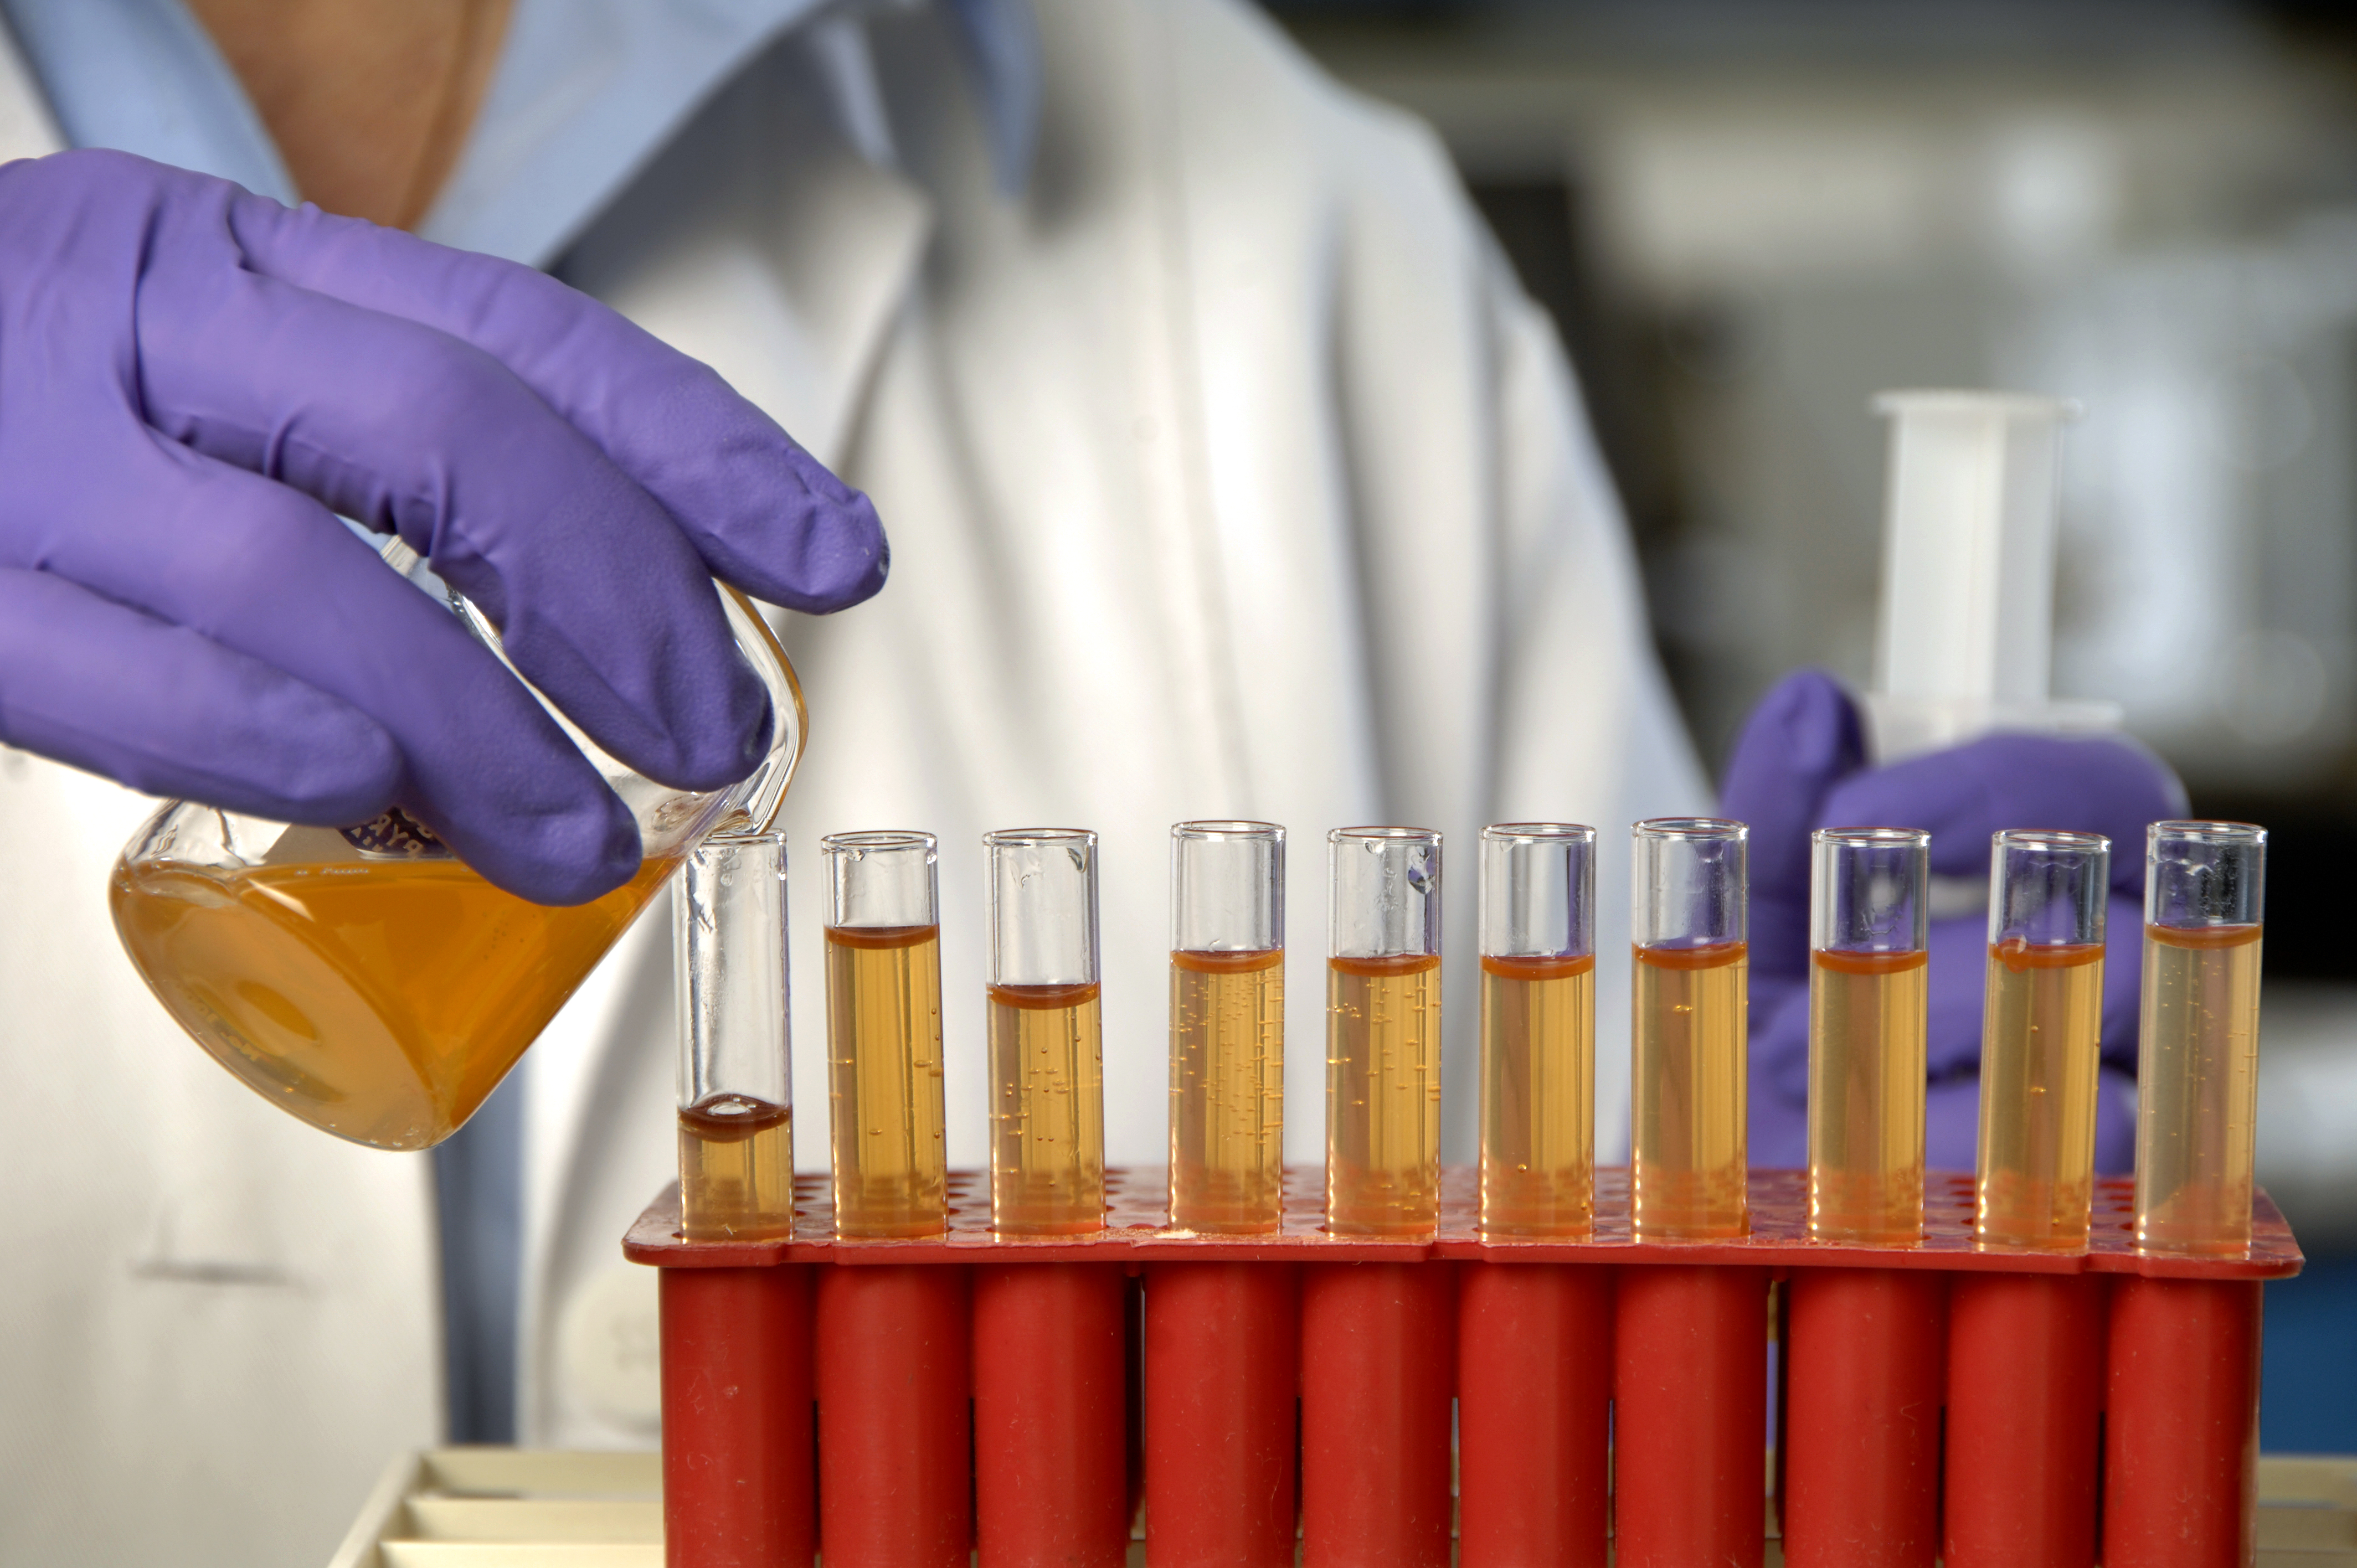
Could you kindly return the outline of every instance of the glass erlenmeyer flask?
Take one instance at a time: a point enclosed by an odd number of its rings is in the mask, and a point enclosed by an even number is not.
[[[179,801],[167,803],[128,844],[112,875],[111,905],[118,933],[134,963],[171,1015],[218,1061],[264,1097],[321,1130],[377,1148],[416,1151],[441,1142],[467,1121],[666,881],[690,847],[726,822],[768,828],[798,758],[807,721],[798,684],[781,649],[748,600],[724,586],[722,603],[740,651],[770,690],[774,715],[770,752],[745,781],[704,794],[660,786],[607,755],[559,713],[554,716],[635,815],[641,837],[643,864],[630,883],[585,906],[539,907],[491,886],[398,809],[351,829],[294,826]],[[438,595],[497,652],[499,637],[477,608],[443,586],[397,539],[382,551],[389,564]]]

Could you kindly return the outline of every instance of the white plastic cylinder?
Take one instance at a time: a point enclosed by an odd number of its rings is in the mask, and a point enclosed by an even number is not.
[[[1875,411],[1891,419],[1880,615],[1869,713],[1875,754],[1886,761],[1956,744],[1993,728],[2053,731],[2113,727],[2119,714],[2112,703],[2053,702],[2050,691],[2061,425],[2077,412],[2067,401],[2027,394],[1944,391],[1885,392],[1874,400]]]

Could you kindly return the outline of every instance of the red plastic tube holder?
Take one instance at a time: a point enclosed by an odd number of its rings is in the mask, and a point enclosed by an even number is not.
[[[1600,1173],[1596,1234],[1584,1240],[1484,1244],[1474,1231],[1472,1172],[1448,1171],[1437,1236],[1409,1243],[1329,1237],[1319,1229],[1317,1171],[1291,1171],[1283,1232],[1247,1240],[1165,1233],[1158,1170],[1113,1174],[1107,1230],[1092,1238],[999,1240],[989,1233],[985,1184],[954,1175],[951,1230],[931,1241],[833,1241],[823,1180],[802,1184],[796,1240],[719,1244],[679,1239],[675,1190],[649,1208],[624,1243],[629,1257],[661,1268],[666,1546],[673,1568],[874,1567],[952,1568],[978,1544],[985,1568],[1120,1564],[1140,1533],[1155,1568],[1282,1568],[1299,1547],[1309,1568],[1448,1568],[1550,1563],[1583,1568],[1710,1563],[1758,1568],[1776,1518],[1795,1568],[2229,1568],[2252,1561],[2261,1283],[2301,1267],[2288,1228],[2262,1196],[2251,1252],[2234,1260],[2144,1259],[2133,1251],[2127,1182],[2100,1184],[2093,1246],[2065,1254],[1975,1249],[1968,1176],[1930,1177],[1923,1242],[1900,1251],[1809,1242],[1799,1172],[1753,1172],[1751,1234],[1725,1243],[1637,1243],[1628,1232],[1625,1175]]]

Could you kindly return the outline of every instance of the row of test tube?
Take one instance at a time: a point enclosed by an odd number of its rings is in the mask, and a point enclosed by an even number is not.
[[[2266,832],[2244,823],[2164,821],[2147,829],[2134,1216],[2137,1246],[2151,1253],[2242,1254],[2251,1240],[2259,983]],[[1986,1245],[2077,1250],[2089,1242],[2112,845],[2100,834],[2011,829],[1993,835],[1979,1090],[1975,1235]],[[1922,1234],[1930,835],[1913,829],[1824,829],[1813,834],[1810,938],[1809,1227],[1815,1239],[1907,1245]]]
[[[2136,1212],[2137,1243],[2149,1251],[2232,1255],[2249,1246],[2265,831],[2241,823],[2153,823],[2147,844]],[[1904,1247],[1923,1233],[1930,834],[1915,829],[1835,828],[1813,835],[1810,925],[1809,1228],[1815,1240]],[[2091,1220],[2110,841],[2091,833],[2007,830],[1992,842],[1975,1226],[1984,1245],[2072,1249],[2086,1246]],[[1737,822],[1684,817],[1634,824],[1631,1229],[1639,1239],[1707,1240],[1747,1233],[1748,828]],[[1577,1239],[1594,1227],[1594,829],[1572,823],[1511,823],[1480,835],[1480,1232],[1491,1240]],[[1178,1232],[1274,1234],[1282,1225],[1286,833],[1272,823],[1195,821],[1172,829],[1169,1224]],[[1364,827],[1329,832],[1325,1229],[1363,1237],[1430,1237],[1439,1214],[1441,834],[1419,828]],[[937,1236],[947,1222],[936,839],[923,832],[851,832],[825,838],[826,973],[834,1230],[846,1240]],[[1105,1216],[1095,834],[1082,830],[1018,830],[986,834],[992,1224],[1001,1235],[1081,1235],[1103,1229]],[[690,1240],[766,1239],[791,1233],[792,1151],[785,1012],[784,843],[772,835],[714,839],[689,860],[679,908],[683,1056],[679,1087],[683,1232]]]

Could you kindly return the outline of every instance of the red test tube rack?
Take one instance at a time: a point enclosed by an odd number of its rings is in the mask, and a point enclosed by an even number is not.
[[[2222,1568],[2253,1562],[2261,1286],[2303,1261],[2277,1209],[2258,1196],[2250,1251],[2233,1259],[2141,1256],[2134,1247],[2132,1184],[2099,1181],[2089,1249],[2065,1252],[1975,1247],[1971,1177],[1929,1176],[1922,1242],[1900,1249],[1810,1241],[1803,1173],[1752,1171],[1749,1236],[1692,1244],[1631,1239],[1625,1172],[1599,1172],[1592,1239],[1485,1243],[1476,1232],[1473,1172],[1448,1170],[1437,1239],[1401,1242],[1325,1233],[1320,1171],[1289,1170],[1283,1232],[1247,1239],[1166,1232],[1162,1171],[1109,1172],[1107,1230],[1090,1237],[1005,1239],[990,1232],[987,1178],[953,1174],[948,1234],[912,1241],[833,1240],[825,1179],[801,1178],[793,1240],[683,1240],[675,1187],[647,1209],[624,1243],[628,1257],[661,1269],[666,1542],[673,1568],[809,1564],[823,1544],[827,1568],[948,1568],[978,1548],[985,1568],[1122,1563],[1142,1498],[1148,1563],[1168,1568],[1305,1563],[1313,1568],[1448,1568],[1541,1563],[1655,1568],[1761,1564],[1772,1518],[1791,1564],[2038,1568]]]

